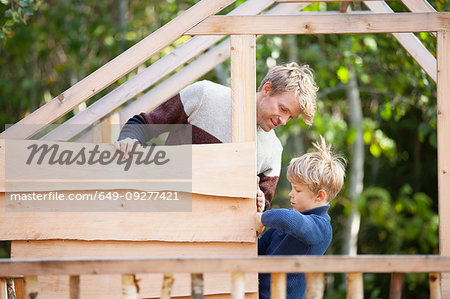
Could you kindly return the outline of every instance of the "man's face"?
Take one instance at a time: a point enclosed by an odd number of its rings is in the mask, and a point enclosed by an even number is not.
[[[296,118],[300,115],[301,111],[300,105],[295,95],[295,91],[290,91],[279,94],[270,95],[270,82],[266,82],[261,90],[261,98],[257,104],[257,123],[263,130],[267,132],[280,125],[284,125],[292,118]]]

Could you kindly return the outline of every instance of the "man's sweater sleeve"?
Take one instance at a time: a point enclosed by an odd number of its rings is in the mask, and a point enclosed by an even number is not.
[[[162,133],[168,130],[168,126],[152,126],[152,124],[186,124],[188,116],[185,111],[179,95],[178,94],[160,105],[149,113],[142,113],[129,119],[122,129],[119,136],[118,141],[126,138],[137,139],[142,144],[144,144],[152,138],[158,136]]]
[[[331,236],[331,228],[328,221],[322,217],[314,214],[309,215],[305,215],[299,212],[293,210],[281,209],[273,209],[263,213],[261,219],[262,224],[267,227],[275,228],[288,234],[307,244],[315,244],[322,241],[325,237]]]

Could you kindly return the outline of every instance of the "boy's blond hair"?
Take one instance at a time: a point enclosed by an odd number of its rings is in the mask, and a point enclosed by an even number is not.
[[[326,201],[328,202],[335,198],[343,186],[345,174],[345,167],[346,161],[343,157],[332,152],[331,145],[327,145],[324,138],[320,136],[320,143],[313,143],[314,147],[319,151],[305,154],[300,157],[291,160],[287,171],[287,179],[293,184],[306,184],[311,191],[316,194],[322,189],[326,191],[327,195]]]
[[[308,125],[312,125],[316,109],[316,93],[318,89],[314,80],[312,69],[307,65],[300,66],[293,62],[272,68],[265,77],[259,86],[258,91],[261,91],[263,85],[267,82],[271,82],[271,91],[270,95],[278,94],[289,91],[294,91],[299,102],[302,112],[301,112],[304,122]]]

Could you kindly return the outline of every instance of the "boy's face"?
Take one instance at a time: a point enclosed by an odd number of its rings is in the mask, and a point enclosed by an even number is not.
[[[315,194],[310,190],[306,184],[294,184],[290,183],[292,188],[289,194],[290,198],[290,203],[294,210],[300,212],[306,211],[317,207],[322,206],[327,204],[324,197],[323,190],[320,190],[318,194]]]

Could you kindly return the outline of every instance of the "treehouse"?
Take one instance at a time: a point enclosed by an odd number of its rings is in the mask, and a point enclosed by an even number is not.
[[[307,298],[320,298],[323,294],[323,272],[348,273],[348,298],[362,298],[362,272],[393,273],[391,295],[399,299],[399,272],[430,272],[430,294],[432,298],[450,298],[450,257],[450,179],[449,175],[450,159],[450,89],[450,13],[436,12],[426,0],[401,0],[411,12],[395,14],[384,1],[364,1],[369,11],[347,11],[349,1],[342,1],[341,10],[334,12],[302,12],[303,8],[315,0],[248,0],[227,15],[215,15],[234,1],[230,0],[202,0],[174,19],[2,133],[0,155],[2,178],[0,204],[0,240],[11,240],[11,259],[0,261],[0,298],[6,298],[8,282],[14,277],[16,292],[25,298],[184,298],[190,296],[197,298],[258,298],[257,272],[272,272],[272,298],[285,298],[286,272],[307,272]],[[256,78],[255,80],[257,36],[268,34],[342,34],[347,33],[391,33],[437,84],[440,242],[440,256],[391,256],[257,257],[257,242],[254,224],[256,176]],[[187,206],[173,204],[168,211],[147,211],[145,206],[134,205],[132,201],[117,200],[106,210],[81,200],[67,212],[66,205],[55,211],[24,200],[22,205],[11,206],[12,193],[30,192],[38,196],[68,196],[73,193],[126,199],[136,192],[151,192],[149,183],[160,181],[160,177],[149,177],[144,166],[133,170],[133,175],[118,178],[110,175],[125,166],[116,164],[107,169],[98,163],[74,173],[68,172],[62,154],[54,159],[61,164],[58,176],[41,177],[31,169],[29,173],[8,172],[11,166],[29,159],[28,152],[20,149],[45,145],[76,153],[93,149],[113,155],[115,150],[111,144],[117,139],[120,127],[133,115],[156,107],[230,57],[231,61],[231,86],[232,92],[231,143],[187,146],[157,147],[169,154],[190,153],[185,160],[191,161],[192,172],[184,176],[173,173],[164,182],[188,182],[188,186],[172,185],[159,189],[177,192],[177,203],[188,202]],[[60,125],[51,128],[47,126],[144,63],[151,57],[184,35],[193,36],[189,40]],[[437,57],[432,56],[415,36],[413,32],[434,32],[437,40]]]

